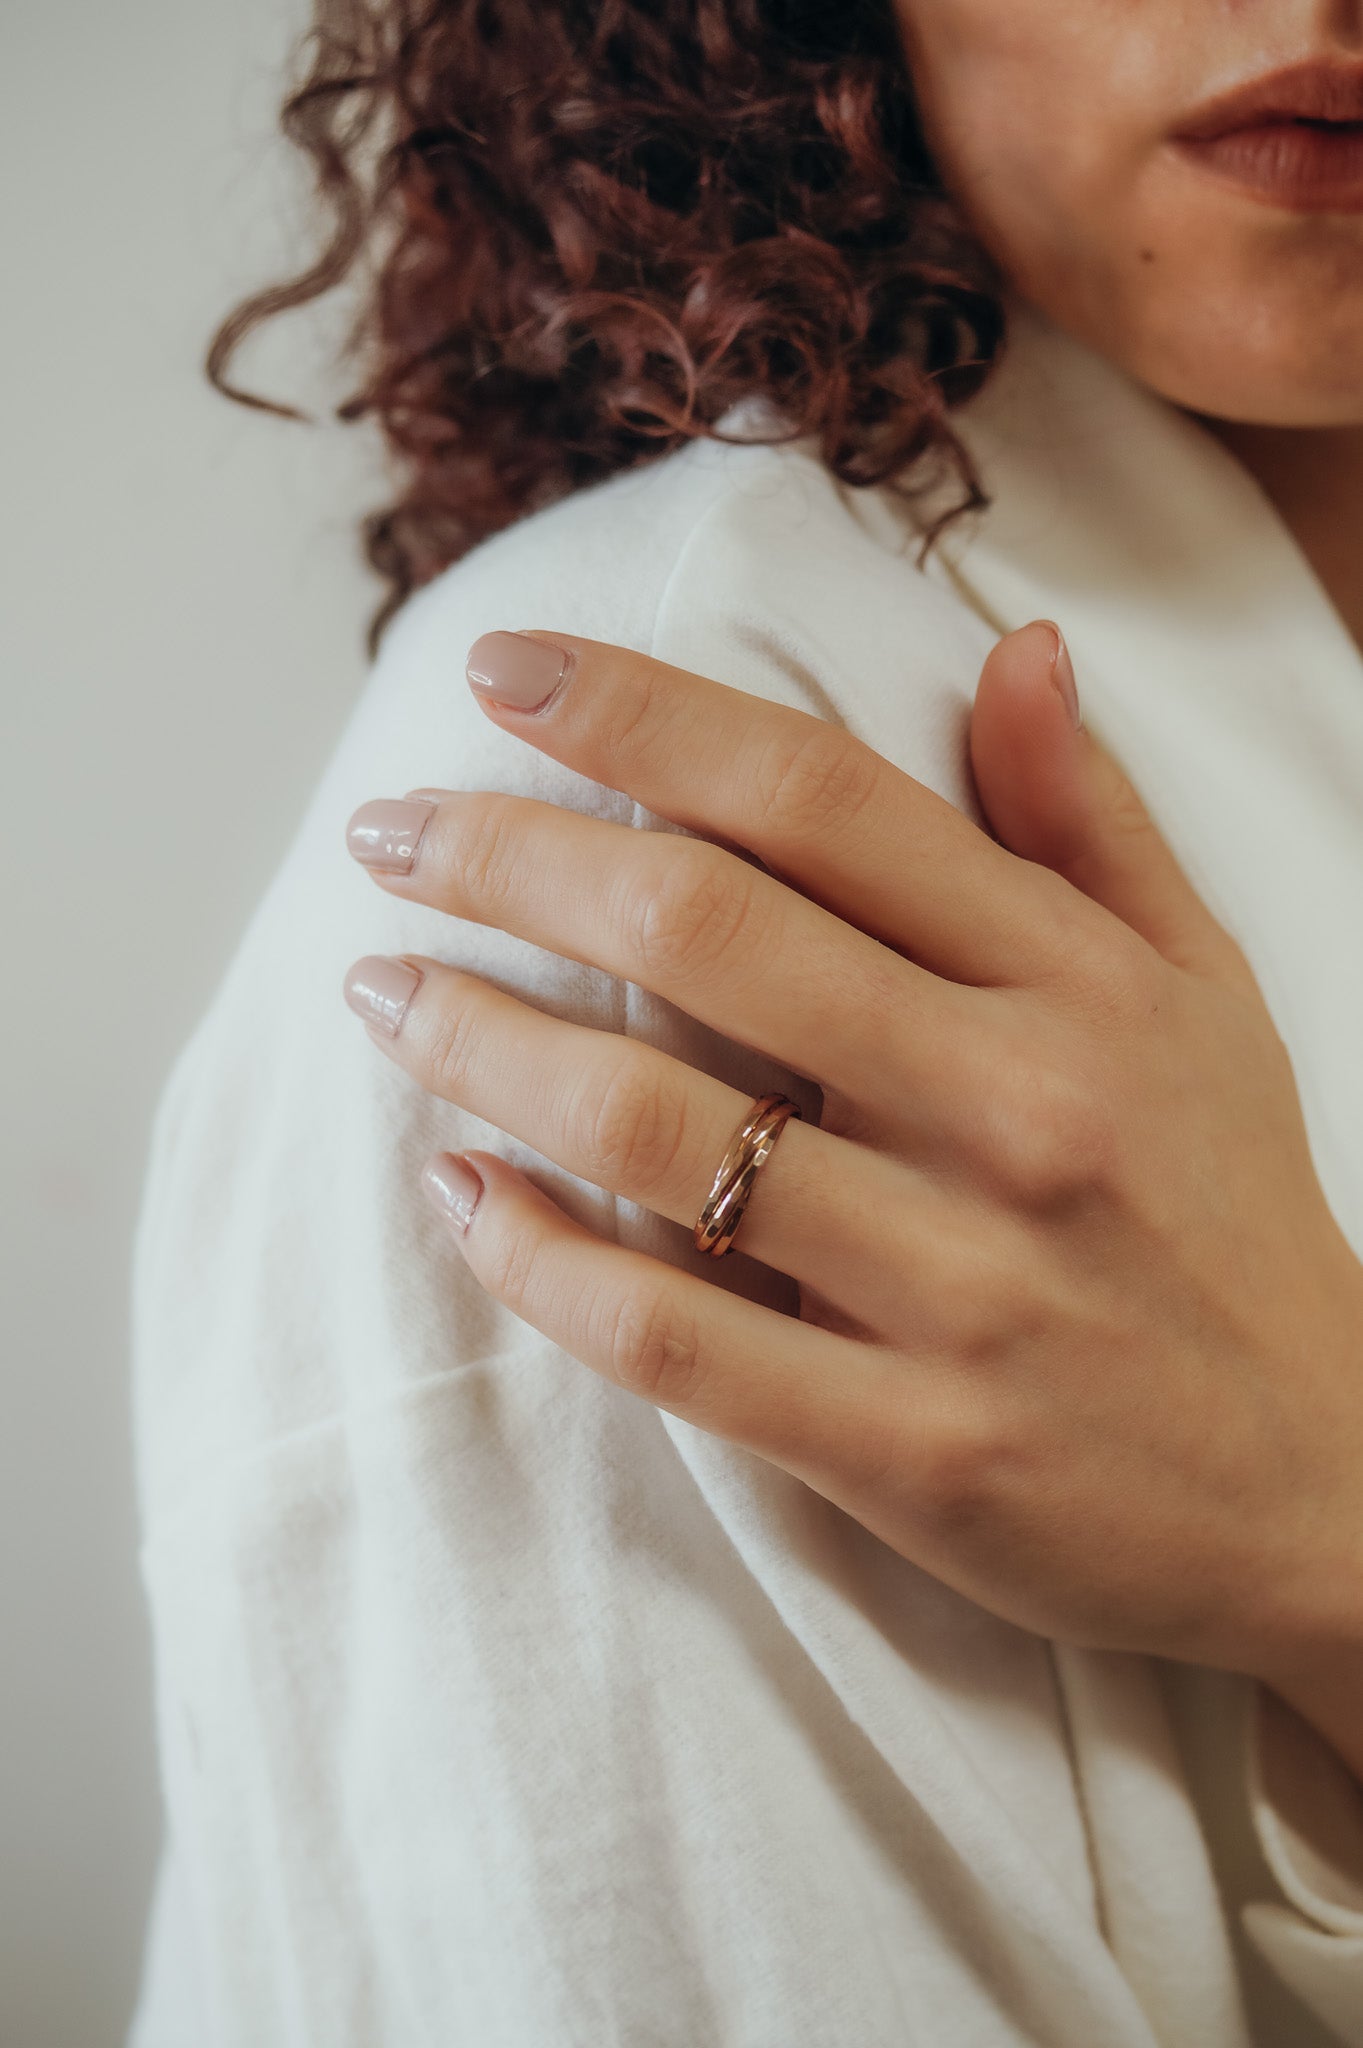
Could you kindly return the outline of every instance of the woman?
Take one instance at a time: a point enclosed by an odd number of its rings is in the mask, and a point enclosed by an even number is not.
[[[1314,1],[868,0],[866,5],[443,5],[333,8],[291,121],[339,205],[337,240],[313,274],[230,323],[215,366],[255,316],[332,284],[373,240],[365,390],[401,461],[402,496],[369,537],[399,603],[368,693],[163,1107],[139,1252],[139,1428],[169,1826],[137,2044],[194,2043],[1075,2044],[1363,2043],[1363,959],[1363,582],[1355,543],[1363,484],[1363,9]],[[753,1105],[746,1186],[715,1216],[716,1168]]]

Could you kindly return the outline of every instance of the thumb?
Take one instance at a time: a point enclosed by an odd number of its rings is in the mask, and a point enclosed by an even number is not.
[[[1249,970],[1240,949],[1198,895],[1123,768],[1081,722],[1072,663],[1059,628],[1042,619],[999,640],[984,662],[969,729],[971,763],[981,803],[998,838],[1010,851],[1053,869],[1136,931],[1176,966],[1240,980]]]

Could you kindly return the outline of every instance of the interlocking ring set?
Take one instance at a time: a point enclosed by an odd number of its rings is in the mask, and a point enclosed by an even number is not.
[[[696,1250],[718,1258],[729,1252],[758,1176],[789,1119],[802,1116],[798,1106],[787,1097],[772,1092],[756,1100],[734,1136],[719,1165],[712,1186],[693,1231]]]

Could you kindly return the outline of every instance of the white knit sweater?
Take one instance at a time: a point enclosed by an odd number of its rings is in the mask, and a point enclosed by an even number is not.
[[[482,631],[539,625],[611,640],[840,721],[978,820],[965,746],[975,679],[995,632],[1051,615],[1070,638],[1087,724],[1126,764],[1196,885],[1246,949],[1294,1061],[1321,1180],[1343,1228],[1363,1251],[1363,660],[1280,521],[1245,473],[1199,428],[1027,314],[1003,370],[961,418],[996,504],[924,574],[898,500],[835,485],[807,447],[697,446],[525,521],[445,575],[403,614],[284,865],[164,1096],[141,1232],[137,1276],[137,1425],[168,1822],[135,2048],[1239,2048],[1363,2044],[1363,1797],[1322,1741],[1247,1681],[1135,1656],[1072,1651],[1002,1622],[923,1574],[789,1475],[601,1381],[480,1292],[419,1199],[418,1166],[435,1146],[526,1150],[417,1088],[372,1049],[339,999],[342,970],[361,952],[424,950],[493,976],[554,1012],[650,1039],[754,1093],[791,1080],[633,987],[376,891],[345,856],[342,827],[358,802],[423,784],[518,790],[606,816],[656,823],[496,729],[469,700],[462,659]],[[677,1257],[686,1234],[554,1171],[563,1200],[602,1231]]]

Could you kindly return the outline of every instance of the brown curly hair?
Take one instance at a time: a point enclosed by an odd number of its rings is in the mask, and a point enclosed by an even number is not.
[[[389,586],[370,643],[407,595],[490,534],[576,488],[710,434],[735,400],[760,392],[778,409],[772,439],[816,435],[826,466],[849,485],[957,478],[962,496],[929,530],[986,499],[946,413],[980,386],[1005,339],[1000,277],[941,185],[923,141],[890,0],[318,0],[301,79],[283,106],[283,132],[309,156],[333,225],[323,251],[302,274],[248,298],[224,322],[210,347],[208,375],[227,396],[288,415],[294,410],[238,388],[228,374],[237,345],[263,319],[321,296],[366,265],[362,307],[349,344],[362,378],[339,417],[376,416],[397,466],[397,498],[365,521],[366,555]]]

